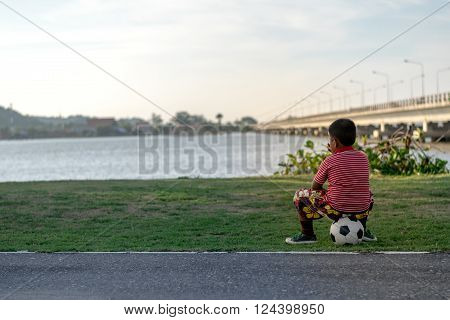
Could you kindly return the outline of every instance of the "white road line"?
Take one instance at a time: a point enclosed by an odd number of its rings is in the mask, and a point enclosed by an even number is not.
[[[328,255],[332,254],[347,255],[356,255],[360,253],[358,252],[343,252],[335,251],[337,252],[329,251],[322,251],[324,252],[318,251],[288,251],[284,252],[282,251],[279,251],[275,252],[236,252],[234,253],[241,254],[295,254],[316,255]]]
[[[183,254],[287,254],[310,255],[347,255],[370,254],[378,254],[401,255],[414,255],[427,254],[431,252],[416,252],[394,251],[385,251],[365,252],[361,252],[317,251],[291,251],[259,252],[254,252],[250,251],[246,252],[226,252],[204,251],[166,251],[162,252],[144,251],[124,251],[102,252],[78,252],[73,251],[69,252],[64,252],[44,253],[47,254],[166,254],[170,255]],[[0,252],[0,254],[29,254],[38,253],[40,252],[22,251],[17,251],[15,252]]]
[[[422,252],[417,251],[419,252],[398,251],[377,251],[374,253],[383,254],[401,254],[405,255],[412,254],[427,254],[431,252],[420,251]]]

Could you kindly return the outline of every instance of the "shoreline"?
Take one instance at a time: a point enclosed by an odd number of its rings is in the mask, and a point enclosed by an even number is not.
[[[120,182],[127,183],[137,182],[138,183],[143,182],[154,183],[159,182],[182,181],[225,181],[248,180],[260,179],[269,182],[276,180],[286,180],[297,179],[301,180],[306,178],[310,180],[313,178],[313,174],[303,174],[295,176],[269,175],[242,176],[230,177],[203,177],[199,176],[195,177],[182,176],[178,177],[160,178],[131,178],[119,179],[115,178],[109,179],[72,179],[50,180],[37,180],[15,181],[0,181],[0,185],[9,184],[46,184],[77,183],[116,183]],[[415,174],[407,176],[405,175],[399,175],[393,176],[370,173],[370,180],[382,180],[388,177],[392,179],[401,180],[417,179],[422,180],[429,178],[450,177],[450,173],[444,174],[437,174],[421,175]]]
[[[6,142],[23,141],[35,141],[46,140],[83,139],[102,139],[121,138],[125,138],[140,137],[134,133],[133,135],[127,135],[105,136],[71,136],[63,137],[65,136],[57,137],[49,137],[27,138],[4,139],[0,139],[0,143],[4,141]],[[276,133],[271,132],[251,131],[244,131],[246,132],[238,131],[230,131],[232,132],[222,131],[224,132],[219,132],[213,135],[233,134],[238,133],[246,133],[276,135],[280,135]],[[285,133],[281,135],[291,136],[297,136],[306,139],[327,139],[327,136],[314,136],[294,135]],[[450,145],[450,141],[441,141],[437,142],[428,142],[422,144],[426,145]],[[368,140],[371,143],[375,143],[380,141],[372,138]],[[172,134],[158,134],[161,136],[179,136]],[[199,136],[195,134],[191,136]],[[362,137],[356,138],[358,139]]]

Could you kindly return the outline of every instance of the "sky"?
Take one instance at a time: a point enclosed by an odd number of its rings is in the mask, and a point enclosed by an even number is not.
[[[269,120],[402,31],[447,1],[403,0],[358,1],[342,0],[318,1],[272,0],[137,0],[130,1],[102,0],[1,0],[160,106],[162,111],[111,78],[23,19],[0,4],[0,106],[12,105],[15,110],[30,115],[63,116],[79,114],[102,117],[141,117],[147,120],[154,112],[168,119],[178,111],[202,114],[212,120],[218,112],[224,114],[224,121],[232,121],[243,116],[253,116],[262,121]],[[441,11],[341,77],[307,101],[282,116],[299,115],[327,108],[343,108],[342,91],[333,87],[345,88],[348,105],[357,106],[362,103],[361,85],[349,81],[362,81],[364,88],[364,102],[368,104],[386,100],[385,77],[372,74],[373,70],[389,73],[392,99],[400,99],[421,94],[421,79],[410,80],[421,72],[418,65],[402,63],[405,58],[424,63],[426,95],[437,91],[437,70],[450,67],[450,4]],[[450,71],[439,72],[440,89],[450,91]]]

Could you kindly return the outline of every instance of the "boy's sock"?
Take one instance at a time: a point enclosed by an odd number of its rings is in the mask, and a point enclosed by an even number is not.
[[[366,225],[368,218],[369,217],[365,217],[365,218],[359,220],[363,226],[364,232],[363,239],[361,240],[366,241],[377,241],[377,237],[367,229]]]
[[[366,226],[367,220],[369,218],[365,217],[359,220],[362,225],[364,230],[366,230]]]
[[[308,220],[306,221],[300,221],[301,223],[301,230],[302,234],[309,236],[313,236],[314,234],[313,226],[313,222],[312,220]]]

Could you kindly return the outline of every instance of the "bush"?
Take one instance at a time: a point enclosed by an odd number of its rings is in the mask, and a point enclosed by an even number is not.
[[[354,148],[365,152],[369,160],[371,172],[386,175],[436,174],[448,173],[447,165],[447,161],[427,155],[426,150],[421,144],[421,134],[412,134],[411,131],[404,132],[400,129],[395,132],[391,138],[383,140],[374,145],[367,145],[367,139],[363,137],[363,146],[355,144]],[[294,154],[288,154],[286,160],[278,164],[282,168],[274,174],[285,175],[295,175],[316,173],[321,163],[331,152],[326,151],[318,152],[314,151],[314,145],[312,141],[306,141],[304,149],[300,149]]]

